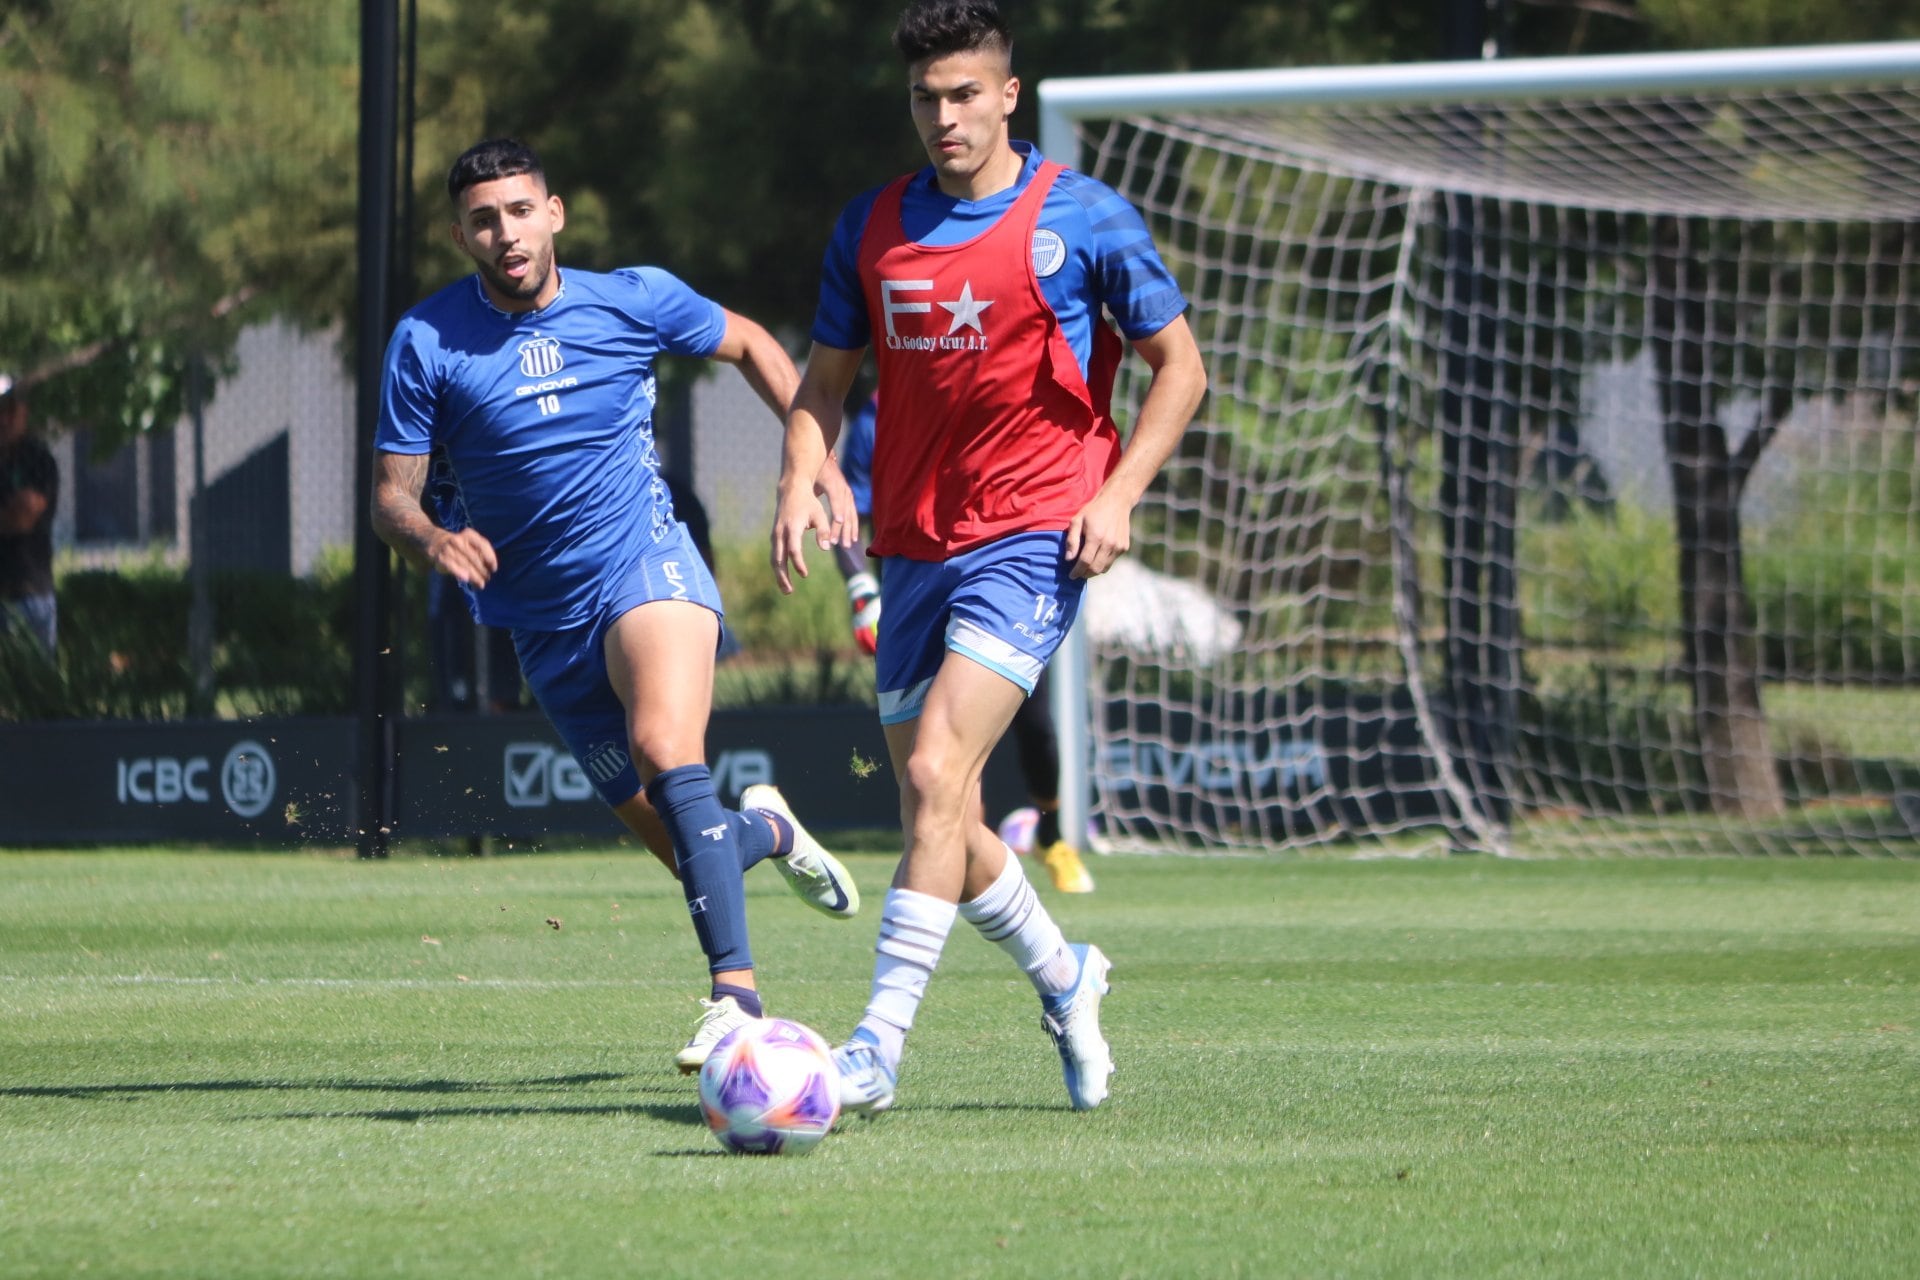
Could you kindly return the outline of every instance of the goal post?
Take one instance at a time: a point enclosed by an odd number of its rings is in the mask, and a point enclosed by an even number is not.
[[[1186,291],[1213,388],[1183,446],[1136,513],[1134,558],[1150,576],[1200,589],[1232,621],[1236,643],[1203,652],[1075,628],[1052,685],[1062,749],[1062,824],[1122,848],[1230,848],[1430,839],[1491,851],[1920,850],[1920,138],[1920,42],[1719,52],[1055,79],[1038,86],[1043,151],[1110,184],[1141,210]],[[1123,425],[1146,385],[1131,361],[1115,391]]]

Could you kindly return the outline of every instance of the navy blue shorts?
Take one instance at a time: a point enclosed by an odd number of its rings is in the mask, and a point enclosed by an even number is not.
[[[1070,629],[1081,603],[1086,580],[1071,577],[1072,564],[1064,557],[1065,532],[1044,531],[1010,535],[938,563],[889,557],[882,568],[885,604],[876,660],[876,683],[882,724],[900,723],[920,716],[928,688],[950,649],[1004,676],[1030,694],[1046,664]]]
[[[619,617],[639,605],[660,600],[687,600],[723,614],[719,590],[683,524],[675,524],[675,533],[648,547],[622,578],[611,582],[593,619],[558,632],[515,628],[511,635],[529,688],[592,784],[609,806],[621,804],[639,792],[641,783],[630,755],[626,711],[609,680],[604,647],[606,632]]]

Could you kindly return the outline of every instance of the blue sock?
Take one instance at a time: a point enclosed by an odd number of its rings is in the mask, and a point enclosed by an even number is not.
[[[681,882],[696,934],[712,972],[752,968],[745,909],[740,856],[736,840],[736,817],[719,804],[707,765],[687,765],[662,772],[646,785],[646,797],[669,831],[678,857]]]
[[[743,1012],[752,1017],[758,1018],[764,1016],[764,1008],[760,997],[756,989],[716,982],[712,984],[711,999],[717,1001],[724,997],[733,997]]]
[[[744,810],[737,812],[729,811],[729,819],[734,831],[734,839],[742,871],[748,870],[766,857],[782,855],[792,850],[792,830],[779,815],[762,810]]]

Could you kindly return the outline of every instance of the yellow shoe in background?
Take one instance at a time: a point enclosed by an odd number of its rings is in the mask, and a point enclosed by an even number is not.
[[[1094,880],[1074,848],[1062,839],[1054,843],[1045,850],[1042,859],[1049,872],[1056,890],[1067,893],[1088,893],[1094,890]]]

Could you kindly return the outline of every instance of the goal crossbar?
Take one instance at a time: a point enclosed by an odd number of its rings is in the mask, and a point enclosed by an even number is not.
[[[1042,81],[1038,87],[1042,148],[1049,157],[1069,164],[1077,153],[1073,120],[1122,112],[1145,114],[1188,111],[1228,111],[1340,104],[1458,103],[1559,95],[1577,98],[1763,88],[1784,84],[1825,87],[1907,80],[1920,74],[1920,41],[1658,54],[1614,55],[1059,78]]]

